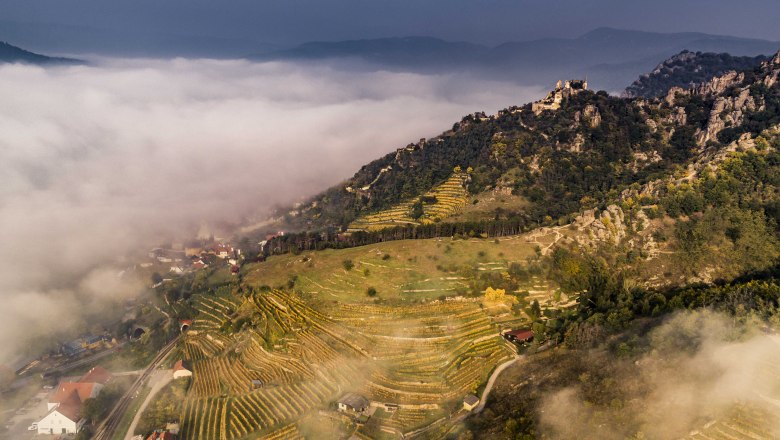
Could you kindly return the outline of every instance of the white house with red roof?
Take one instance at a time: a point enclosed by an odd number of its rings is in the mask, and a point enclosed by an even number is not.
[[[174,364],[173,371],[173,378],[176,379],[188,377],[192,377],[193,373],[192,374],[192,369],[188,362],[183,360],[179,360]]]
[[[76,381],[62,381],[47,402],[48,413],[37,424],[38,434],[74,434],[78,432],[86,421],[81,415],[81,411],[83,404],[87,399],[96,397],[112,377],[110,373],[98,365],[90,370]]]
[[[216,256],[223,259],[233,255],[234,250],[231,246],[224,244],[220,244],[215,247],[215,252]]]
[[[86,421],[81,415],[81,407],[83,402],[79,397],[77,391],[74,390],[58,403],[37,424],[38,434],[74,434],[79,431]]]

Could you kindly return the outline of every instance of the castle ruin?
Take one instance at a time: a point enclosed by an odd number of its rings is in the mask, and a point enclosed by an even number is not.
[[[532,111],[537,115],[546,110],[555,110],[559,109],[564,98],[568,98],[588,89],[587,79],[583,80],[567,80],[564,82],[560,80],[558,81],[554,90],[549,93],[544,99],[532,103]]]

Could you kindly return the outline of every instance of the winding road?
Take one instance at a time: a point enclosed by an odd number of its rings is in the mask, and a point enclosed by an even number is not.
[[[507,368],[516,362],[522,360],[526,356],[516,355],[514,358],[500,365],[495,369],[493,373],[489,379],[483,392],[478,405],[473,411],[473,413],[480,413],[484,408],[488,397],[498,376]]]

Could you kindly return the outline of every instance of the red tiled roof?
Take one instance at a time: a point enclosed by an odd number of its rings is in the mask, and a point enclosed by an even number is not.
[[[99,366],[97,366],[88,371],[78,382],[85,383],[99,383],[104,385],[111,380],[112,376],[110,372]]]
[[[523,329],[519,329],[517,330],[513,330],[505,333],[504,335],[507,336],[512,336],[516,338],[516,339],[523,340],[533,338],[534,334],[532,330]]]
[[[54,410],[55,410],[69,419],[74,422],[78,422],[81,418],[80,414],[82,402],[76,390],[72,390],[70,394],[62,401],[59,404]]]
[[[65,402],[75,393],[81,402],[91,397],[95,383],[65,382],[64,382],[59,385],[57,390],[50,400],[50,403],[59,403],[61,404]]]
[[[191,371],[191,369],[187,366],[183,360],[180,360],[175,363],[173,368],[173,372],[180,371],[180,370]]]

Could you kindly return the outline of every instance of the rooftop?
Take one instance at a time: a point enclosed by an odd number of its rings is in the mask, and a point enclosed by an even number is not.
[[[110,381],[112,377],[111,373],[106,370],[100,366],[96,366],[90,370],[83,376],[81,378],[78,382],[85,383],[99,383],[104,385]]]
[[[367,408],[370,403],[368,399],[358,394],[354,393],[347,393],[338,400],[338,404],[339,403],[346,405],[352,408],[358,409]]]
[[[470,394],[465,396],[463,400],[464,402],[465,403],[469,405],[473,405],[477,404],[480,400],[476,395]]]

